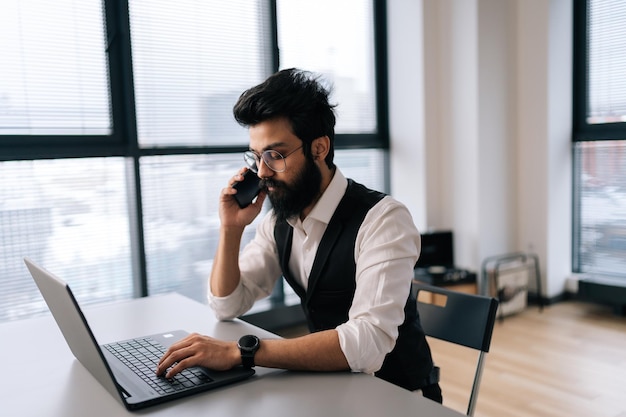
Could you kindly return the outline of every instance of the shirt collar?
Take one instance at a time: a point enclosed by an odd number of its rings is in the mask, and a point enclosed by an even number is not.
[[[347,188],[348,182],[346,178],[340,170],[336,167],[334,175],[330,183],[305,220],[312,219],[328,224],[331,218],[344,195]],[[299,219],[298,217],[293,217],[288,219],[288,223],[294,228]]]

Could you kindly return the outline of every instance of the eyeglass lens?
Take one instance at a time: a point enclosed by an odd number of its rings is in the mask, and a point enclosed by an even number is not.
[[[266,166],[276,172],[281,172],[285,171],[286,167],[285,160],[282,154],[277,151],[273,150],[265,150],[261,155],[261,157]],[[257,173],[259,167],[260,159],[258,155],[251,151],[245,151],[244,154],[244,159],[249,168],[254,172]]]

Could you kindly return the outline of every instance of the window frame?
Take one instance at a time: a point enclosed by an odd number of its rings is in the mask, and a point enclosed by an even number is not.
[[[130,28],[128,10],[128,0],[103,0],[107,34],[107,52],[109,68],[112,119],[113,129],[112,135],[0,135],[0,161],[76,157],[143,156],[156,155],[221,153],[238,152],[245,150],[246,146],[178,146],[140,147],[138,143],[136,119],[130,38]],[[375,81],[377,133],[349,134],[336,133],[335,149],[389,149],[386,16],[386,0],[373,0],[374,14],[374,49],[376,77]],[[273,73],[279,69],[279,53],[277,37],[276,0],[267,0],[271,16]]]
[[[587,116],[589,93],[589,87],[587,66],[588,56],[587,44],[588,40],[588,22],[589,0],[575,0],[573,4],[573,130],[573,142],[608,140],[623,140],[626,136],[626,122],[619,122],[599,124],[588,124]]]
[[[162,155],[235,153],[247,150],[245,145],[221,146],[175,146],[139,147],[138,139],[132,67],[132,57],[128,0],[103,0],[106,30],[111,112],[113,130],[111,135],[0,135],[0,161],[101,157],[124,157],[128,159],[128,191],[135,197],[130,200],[129,216],[131,233],[133,280],[135,296],[148,296],[148,283],[144,237],[140,166],[140,159],[145,156]],[[375,89],[377,132],[364,134],[336,134],[335,149],[389,149],[386,13],[386,0],[373,0],[374,33]],[[276,0],[267,0],[270,18],[272,65],[272,73],[278,70],[280,61],[278,45]]]
[[[577,274],[582,272],[581,234],[582,236],[581,217],[582,209],[581,205],[583,184],[581,182],[581,162],[577,156],[577,148],[584,142],[609,141],[625,141],[626,135],[626,122],[617,122],[597,124],[591,124],[587,122],[587,116],[589,105],[589,88],[588,65],[589,54],[588,47],[589,0],[573,0],[573,62],[573,96],[572,119],[572,238],[571,246],[572,260],[572,271]]]

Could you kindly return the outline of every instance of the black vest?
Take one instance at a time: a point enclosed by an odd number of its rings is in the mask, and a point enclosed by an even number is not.
[[[333,215],[323,236],[314,261],[306,291],[292,276],[288,267],[292,244],[293,230],[287,222],[277,222],[274,232],[284,278],[300,298],[309,328],[312,332],[332,329],[348,320],[348,312],[351,306],[356,287],[354,253],[356,237],[363,220],[370,209],[386,195],[371,190],[349,179],[346,192]],[[409,293],[405,308],[405,321],[399,328],[399,335],[394,348],[386,357],[380,370],[376,372],[376,376],[413,391],[428,384],[427,381],[433,365],[431,353],[420,324],[417,312],[415,298]]]

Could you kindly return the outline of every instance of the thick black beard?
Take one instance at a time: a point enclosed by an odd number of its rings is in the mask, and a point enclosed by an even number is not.
[[[267,194],[272,205],[277,222],[282,222],[293,216],[299,216],[301,212],[318,198],[320,192],[322,177],[320,170],[311,158],[307,157],[305,165],[297,176],[292,184],[288,184],[282,181],[278,181],[271,179],[264,179],[261,184],[265,187],[270,186],[275,188],[272,192]]]

